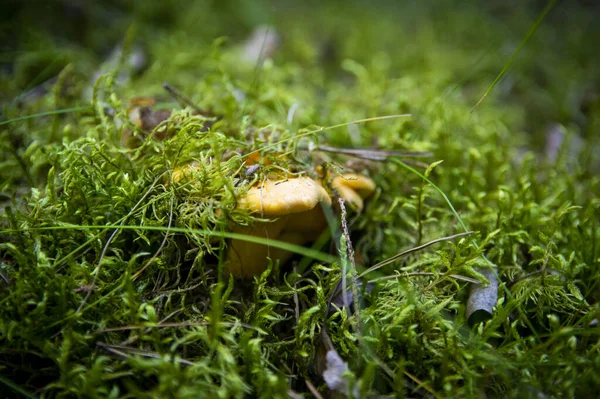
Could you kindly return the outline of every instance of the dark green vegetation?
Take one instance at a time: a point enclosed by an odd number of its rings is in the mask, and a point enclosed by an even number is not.
[[[600,388],[599,296],[600,292],[600,128],[600,61],[594,53],[600,34],[593,4],[558,2],[499,83],[475,111],[470,112],[518,46],[545,4],[529,8],[508,1],[477,8],[468,2],[440,1],[433,7],[381,3],[333,5],[243,2],[143,2],[122,7],[98,6],[73,10],[67,1],[52,10],[16,8],[2,32],[19,32],[4,42],[0,150],[0,392],[17,397],[283,397],[310,393],[310,383],[326,396],[329,389],[322,379],[324,325],[335,350],[349,364],[349,391],[364,398],[376,394],[416,397],[592,397]],[[349,213],[348,222],[359,271],[407,249],[463,230],[440,192],[396,161],[367,162],[305,149],[316,143],[342,147],[434,152],[427,164],[415,166],[443,191],[473,235],[431,246],[365,276],[369,279],[400,275],[378,281],[364,298],[359,316],[328,309],[331,294],[341,280],[341,264],[349,266],[339,213],[331,218],[337,250],[318,246],[321,262],[298,256],[296,266],[277,267],[247,283],[224,278],[219,272],[229,225],[252,219],[234,207],[238,196],[270,170],[311,171],[323,162],[340,171],[349,159],[377,182],[378,190],[361,215]],[[154,133],[133,149],[122,146],[122,134],[137,130],[127,117],[130,98],[155,95],[158,108],[175,110],[166,124],[169,138],[160,141]],[[476,269],[488,266],[482,255],[498,268],[499,298],[492,319],[471,327],[464,316],[472,278],[486,283]],[[242,45],[256,24],[270,23],[282,39],[278,50],[260,66],[242,60]],[[131,53],[141,44],[149,60],[148,68],[131,75],[124,58],[100,68],[101,59],[119,42]],[[167,183],[172,169],[194,160],[203,164],[195,185],[177,186]],[[275,163],[246,177],[243,155],[256,150]],[[181,90],[211,119],[177,103],[162,87],[164,81]],[[351,121],[408,113],[412,116],[355,123]],[[561,133],[565,144],[555,151],[547,144]],[[62,112],[20,120],[15,119],[50,111]],[[61,7],[76,13],[70,20]]]

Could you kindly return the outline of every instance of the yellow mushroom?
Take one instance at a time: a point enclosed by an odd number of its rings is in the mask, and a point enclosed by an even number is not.
[[[322,206],[331,206],[333,201],[321,182],[308,177],[296,177],[279,180],[267,179],[250,188],[238,203],[238,209],[246,209],[255,215],[268,221],[256,222],[249,226],[235,226],[231,229],[235,233],[300,245],[304,245],[317,239],[327,226],[327,222]],[[263,272],[267,266],[267,257],[284,265],[294,253],[274,247],[237,239],[229,240],[225,264],[226,270],[236,278],[249,278]],[[348,173],[336,176],[330,181],[330,186],[337,195],[342,198],[356,211],[362,211],[365,199],[375,191],[375,183],[369,178],[360,174]],[[197,165],[191,164],[173,170],[172,178],[174,182],[183,182],[190,179]]]
[[[236,227],[233,232],[301,245],[314,241],[327,228],[327,222],[321,206],[331,206],[331,198],[320,182],[307,177],[299,177],[277,182],[269,179],[257,186],[251,188],[238,206],[268,219],[278,218],[272,222],[262,222],[246,227]],[[265,270],[267,263],[266,258],[270,257],[273,261],[279,260],[282,265],[292,256],[290,252],[276,248],[240,240],[231,240],[225,265],[228,271],[236,277],[247,278],[258,274]],[[375,183],[369,178],[360,174],[349,173],[337,176],[332,180],[331,185],[338,195],[351,205],[356,211],[362,211],[365,199],[375,191]]]
[[[361,212],[364,207],[364,199],[370,196],[375,190],[375,184],[373,180],[363,175],[352,173],[347,173],[334,177],[331,183],[331,187],[336,191],[338,195],[351,205],[356,210]]]
[[[267,180],[260,184],[251,188],[240,201],[238,206],[243,209],[247,209],[263,218],[276,220],[272,222],[259,222],[247,227],[235,227],[233,232],[301,245],[314,240],[325,228],[327,223],[320,204],[331,206],[331,198],[323,187],[311,178],[305,177],[299,177],[279,181]],[[285,263],[292,254],[286,251],[268,246],[241,240],[230,240],[226,263],[227,270],[236,277],[247,278],[261,273],[267,266],[266,257]]]

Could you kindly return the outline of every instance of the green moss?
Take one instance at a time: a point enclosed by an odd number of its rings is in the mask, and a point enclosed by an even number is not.
[[[143,73],[127,75],[125,57],[99,69],[103,30],[86,25],[85,48],[45,35],[47,53],[27,39],[41,34],[35,29],[20,38],[13,74],[3,70],[4,122],[0,127],[0,275],[0,382],[18,397],[279,397],[310,392],[307,381],[325,394],[329,390],[322,379],[327,338],[349,366],[348,381],[363,395],[417,396],[428,392],[437,397],[580,397],[600,388],[600,360],[597,325],[600,257],[598,131],[598,59],[587,52],[597,30],[584,7],[562,4],[550,13],[499,84],[474,112],[470,111],[518,46],[540,10],[520,12],[503,5],[480,6],[444,1],[433,7],[390,4],[300,5],[180,3],[172,7],[132,2],[116,11],[115,30],[131,51],[139,41],[152,61]],[[273,265],[249,282],[223,276],[223,260],[231,225],[253,223],[257,218],[236,208],[237,201],[251,185],[273,172],[314,176],[317,164],[339,171],[353,168],[374,178],[378,188],[361,214],[348,214],[349,238],[341,234],[340,214],[330,215],[332,251],[324,240],[299,256],[294,265]],[[350,237],[359,271],[409,248],[461,231],[462,223],[475,234],[425,248],[365,276],[376,281],[361,296],[360,314],[343,311],[331,304],[344,268],[353,266],[345,245]],[[434,157],[413,165],[449,198],[460,220],[438,190],[397,161],[373,162],[313,150],[316,145],[432,152]],[[500,295],[492,318],[471,327],[464,316],[471,280],[485,281],[479,271],[490,262],[497,268]],[[258,67],[242,60],[242,42],[257,23],[270,23],[283,39],[279,50]],[[143,132],[128,120],[131,98],[155,96],[158,109],[173,109],[169,119],[152,132]],[[544,154],[548,125],[560,123],[566,141],[555,157]],[[165,81],[185,93],[206,116],[179,104],[160,87]],[[172,170],[192,162],[199,164],[189,183],[173,184]],[[267,161],[253,173],[246,174],[245,159],[254,152]],[[57,73],[58,78],[29,96],[26,91]],[[124,147],[122,137],[142,137],[137,147]],[[30,9],[22,10],[23,21],[36,16]],[[560,7],[568,8],[569,17],[559,21]]]

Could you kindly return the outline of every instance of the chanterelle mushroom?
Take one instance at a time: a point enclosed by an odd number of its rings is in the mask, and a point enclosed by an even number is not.
[[[275,222],[260,222],[248,227],[235,227],[234,232],[301,245],[316,238],[326,228],[326,220],[320,207],[322,202],[327,206],[331,206],[331,199],[325,189],[311,178],[305,177],[300,177],[279,181],[267,180],[257,186],[251,188],[239,203],[239,208],[248,209],[263,218],[271,219],[278,218]],[[226,263],[227,270],[236,277],[250,277],[258,274],[265,270],[267,257],[284,263],[291,255],[286,251],[267,246],[240,240],[232,240],[229,245]]]
[[[269,221],[256,222],[249,226],[235,226],[232,230],[237,233],[300,245],[315,241],[328,225],[321,206],[331,206],[332,200],[322,183],[309,177],[295,177],[281,180],[267,179],[250,188],[237,204],[240,209],[247,209],[253,214]],[[288,251],[243,240],[232,239],[229,243],[225,263],[226,270],[236,278],[248,278],[263,272],[267,266],[267,257],[284,264],[293,255]],[[333,191],[358,211],[363,210],[363,199],[371,195],[375,189],[375,183],[369,178],[360,174],[348,173],[336,176],[328,182]],[[193,174],[196,165],[192,163],[175,170],[172,175],[173,182],[181,182],[188,180]]]
[[[331,206],[331,198],[321,184],[308,177],[299,177],[276,182],[268,180],[258,186],[252,187],[240,201],[239,207],[248,209],[264,218],[278,218],[275,222],[256,223],[252,226],[235,228],[235,232],[301,245],[315,240],[326,229],[327,223],[321,205]],[[231,240],[229,247],[226,265],[229,272],[237,277],[247,278],[260,273],[266,269],[266,257],[285,263],[292,255],[288,251],[239,240]],[[374,192],[376,184],[369,178],[360,174],[349,173],[336,176],[331,182],[331,187],[356,210],[361,211],[364,205],[363,200]]]
[[[352,173],[347,173],[335,177],[331,182],[331,186],[338,194],[342,198],[347,202],[350,203],[353,208],[359,211],[363,210],[364,204],[363,199],[369,197],[375,190],[375,184],[373,180],[363,175]]]

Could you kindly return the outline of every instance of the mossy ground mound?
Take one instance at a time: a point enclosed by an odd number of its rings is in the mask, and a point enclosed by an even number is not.
[[[14,17],[5,27],[20,33],[5,42],[10,50],[2,71],[3,123],[0,127],[1,194],[0,276],[0,390],[16,397],[308,397],[313,388],[327,396],[335,387],[338,395],[432,397],[589,397],[600,389],[600,363],[597,302],[600,290],[599,59],[591,51],[599,36],[594,4],[560,4],[551,11],[488,97],[471,111],[527,33],[542,9],[501,3],[475,7],[468,2],[437,1],[435,7],[380,2],[319,4],[179,1],[84,7],[62,2],[64,24],[48,23],[42,10],[22,5],[7,8]],[[235,206],[244,191],[271,172],[313,175],[318,164],[332,171],[356,170],[373,178],[378,187],[362,213],[330,214],[331,240],[320,240],[306,256],[245,282],[223,277],[223,256],[232,223],[249,224],[256,218]],[[343,312],[330,303],[344,268],[359,272],[402,251],[463,231],[463,225],[475,234],[426,247],[363,277],[375,281],[361,294],[360,313]],[[492,318],[471,326],[465,314],[470,288],[492,264],[499,280],[498,297]],[[389,157],[381,162],[315,150],[317,146],[431,152],[434,156],[414,161]],[[131,98],[150,95],[158,101],[151,111],[173,110],[155,130],[144,132],[130,120]],[[245,41],[260,23],[271,26],[263,35],[277,34],[277,50],[257,62],[247,59]],[[328,343],[348,365],[345,385],[322,380]],[[197,161],[194,184],[171,184],[172,169]],[[190,98],[179,103],[161,87],[165,81]],[[103,64],[99,61],[119,42],[125,55]],[[244,163],[251,154],[260,154],[264,165],[249,172]],[[136,72],[126,60],[139,51],[148,59]]]

